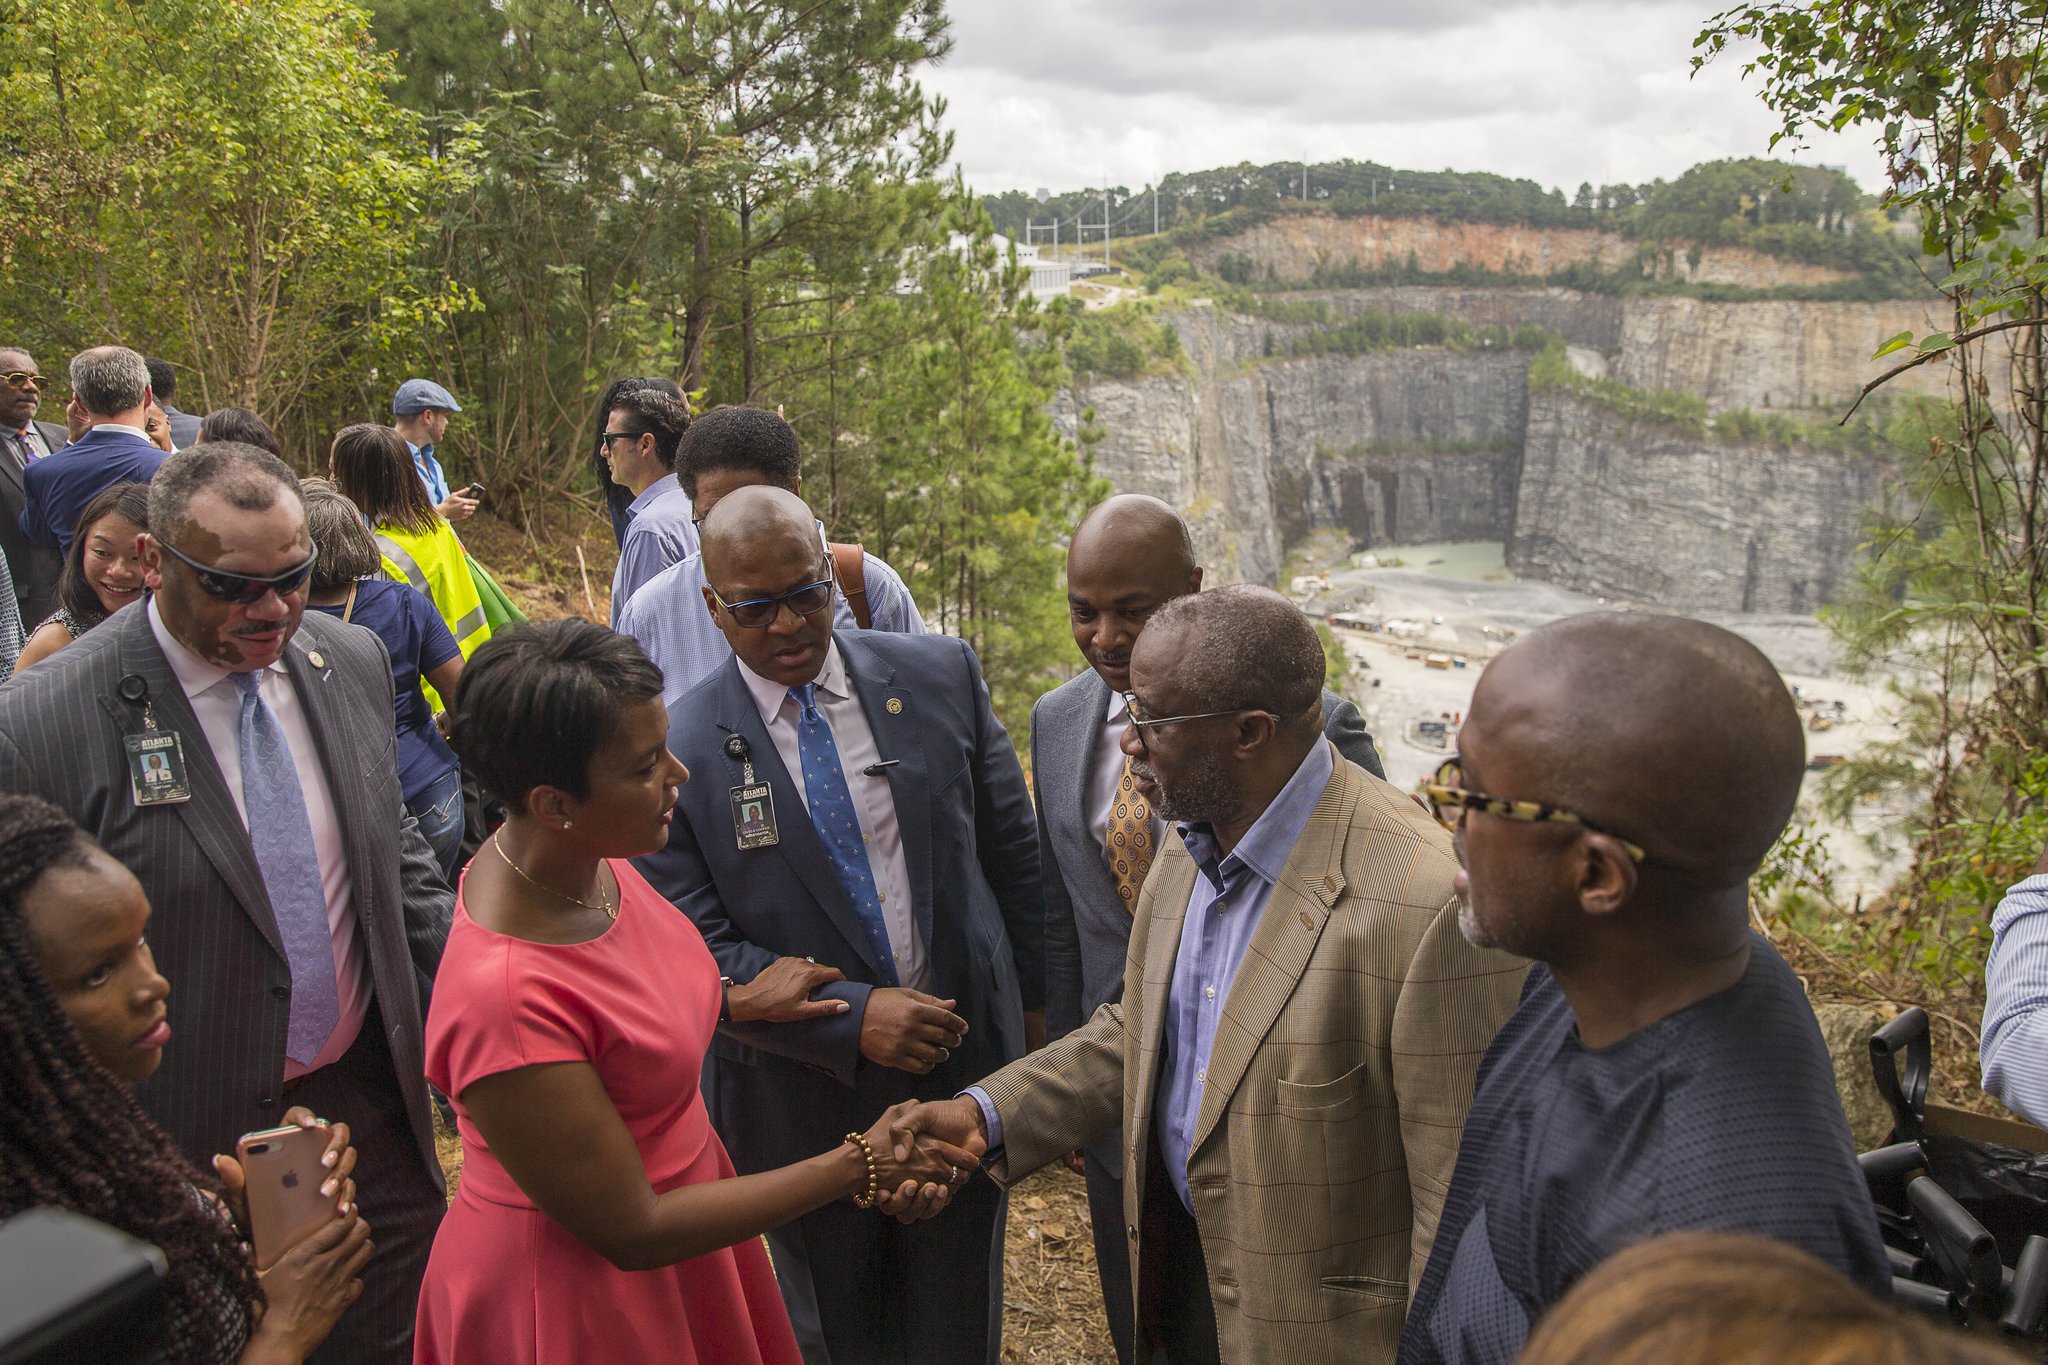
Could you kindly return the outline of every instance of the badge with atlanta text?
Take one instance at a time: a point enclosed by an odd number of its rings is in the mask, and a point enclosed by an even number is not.
[[[134,799],[138,806],[180,803],[191,799],[180,736],[174,731],[148,730],[123,736]]]
[[[729,789],[737,848],[741,850],[773,846],[780,842],[771,788],[766,782],[736,786]]]

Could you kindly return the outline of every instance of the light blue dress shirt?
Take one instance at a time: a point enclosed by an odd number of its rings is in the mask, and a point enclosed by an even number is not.
[[[697,552],[699,544],[692,501],[680,488],[676,474],[666,474],[631,501],[612,588],[611,611],[613,629],[618,629],[623,609],[631,597],[654,576]]]
[[[408,446],[412,453],[414,463],[432,502],[437,506],[446,501],[451,493],[443,469],[435,455],[433,445],[417,446],[408,441]]]
[[[730,649],[707,609],[702,591],[705,584],[700,551],[653,576],[633,593],[618,618],[615,629],[634,638],[663,674],[662,703],[668,707],[731,656]],[[893,569],[871,553],[865,556],[865,582],[872,629],[912,634],[926,633],[925,626],[905,585]],[[834,630],[847,632],[858,628],[845,596],[835,590]],[[818,525],[821,548],[826,544],[822,524]]]
[[[2048,875],[2033,875],[2011,887],[1993,915],[1994,938],[1985,969],[1987,993],[1980,1047],[1984,1089],[2035,1125],[2048,1126]]]
[[[1231,852],[1222,856],[1208,824],[1175,826],[1199,873],[1189,897],[1163,1021],[1163,1055],[1154,1115],[1166,1171],[1182,1204],[1192,1211],[1187,1171],[1217,1030],[1234,978],[1282,871],[1334,773],[1333,749],[1320,740]],[[991,1149],[1002,1145],[1000,1118],[990,1097],[978,1086],[967,1090],[982,1110]]]

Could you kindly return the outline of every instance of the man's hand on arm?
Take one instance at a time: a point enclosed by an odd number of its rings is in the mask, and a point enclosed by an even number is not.
[[[859,1046],[862,1055],[876,1064],[923,1075],[948,1059],[967,1034],[968,1023],[952,1011],[958,1006],[956,1000],[942,1000],[908,988],[875,988],[869,996],[862,1021]]]

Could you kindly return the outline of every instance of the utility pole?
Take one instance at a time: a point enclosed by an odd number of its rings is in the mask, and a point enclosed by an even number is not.
[[[1110,207],[1110,191],[1105,178],[1105,184],[1103,192],[1104,204],[1104,216],[1103,260],[1106,267],[1110,264],[1110,246],[1111,236]]]
[[[1305,202],[1308,197],[1308,164],[1305,160],[1302,164],[1301,191],[1301,199]]]
[[[1153,208],[1153,235],[1157,235],[1159,231],[1159,212],[1158,187],[1156,183],[1152,188]]]

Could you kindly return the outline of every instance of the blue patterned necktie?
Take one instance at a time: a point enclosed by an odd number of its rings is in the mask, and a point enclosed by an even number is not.
[[[230,675],[241,697],[237,744],[250,837],[291,972],[292,984],[286,1053],[293,1062],[309,1066],[338,1024],[340,1013],[331,931],[317,850],[298,770],[275,715],[260,697],[261,670]]]
[[[787,693],[800,709],[798,731],[800,756],[810,818],[820,837],[837,876],[854,905],[880,967],[883,986],[900,984],[876,884],[832,730],[815,704],[815,684],[806,684]]]

